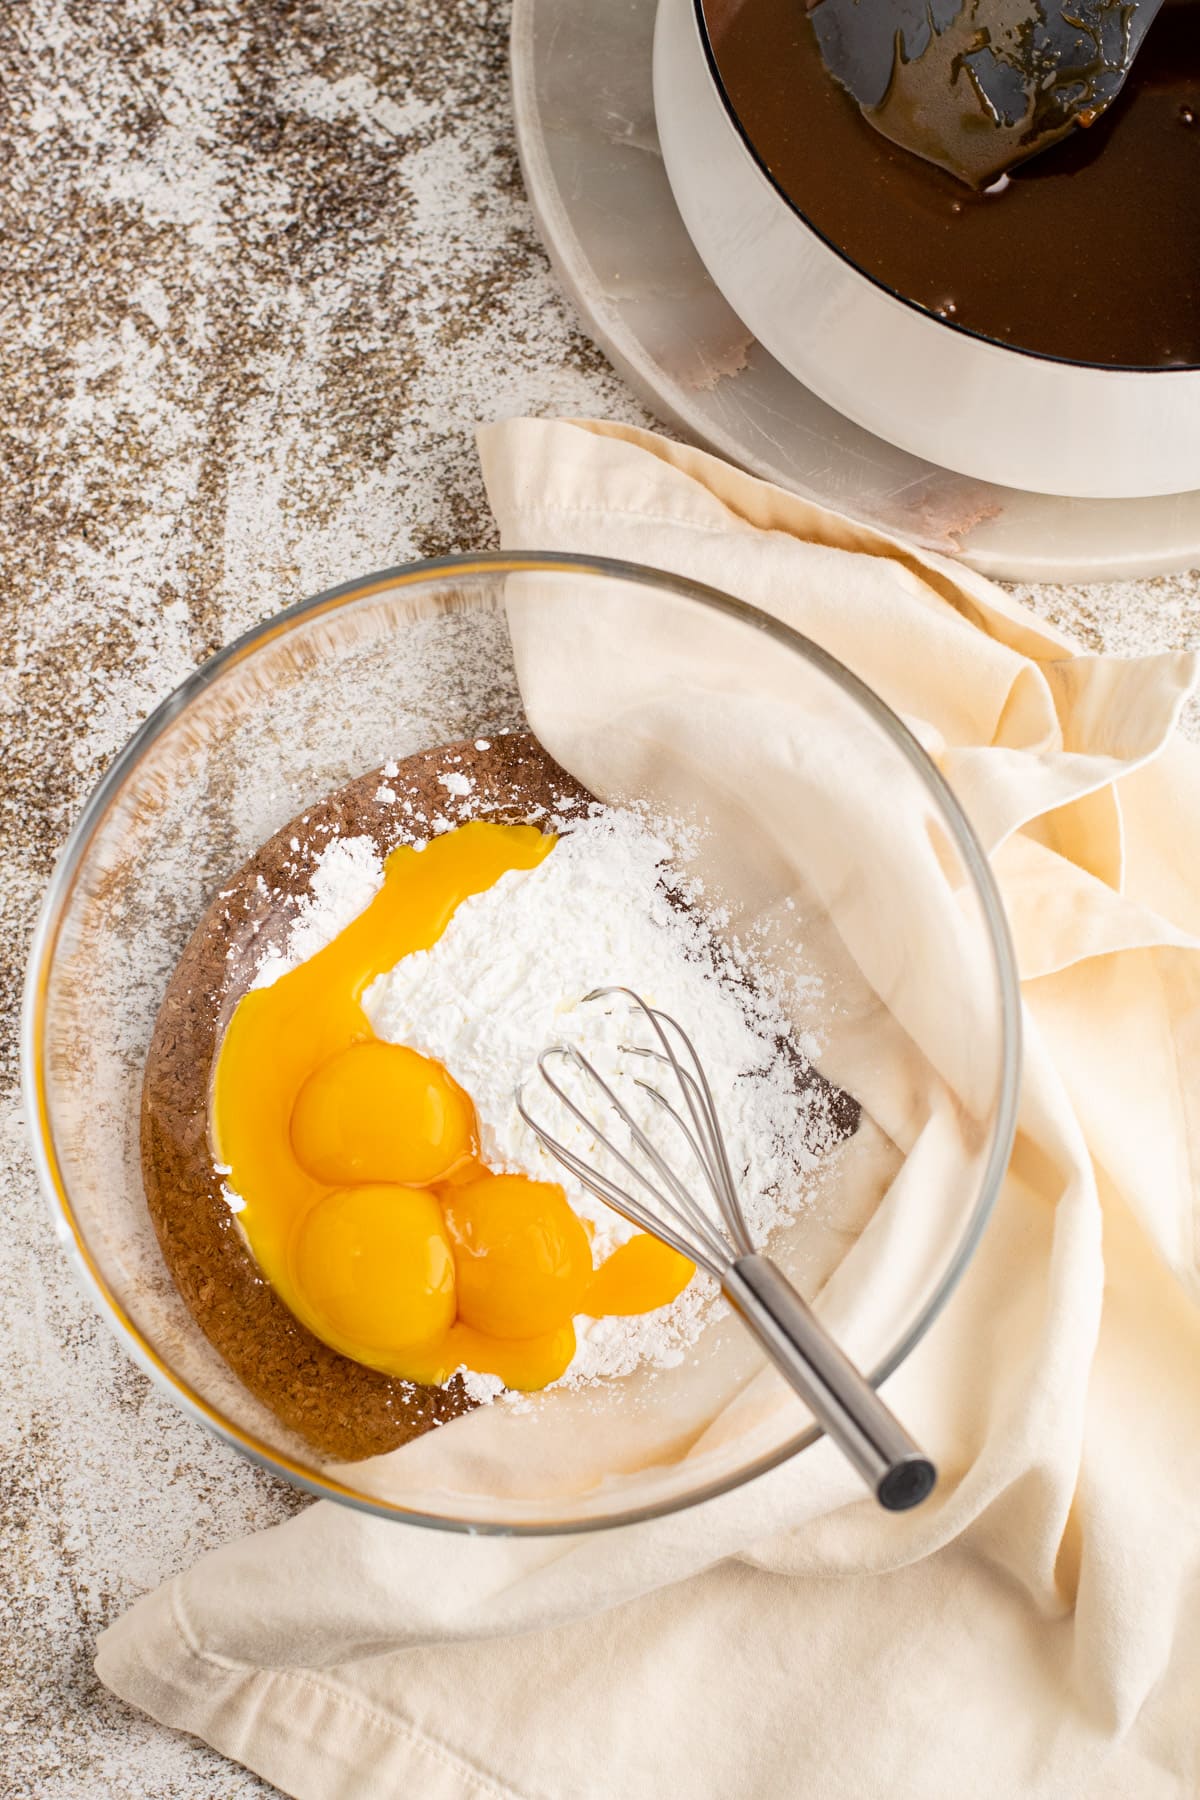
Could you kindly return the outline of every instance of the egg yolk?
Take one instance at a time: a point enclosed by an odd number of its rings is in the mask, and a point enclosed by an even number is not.
[[[564,1373],[575,1352],[574,1316],[640,1313],[670,1302],[690,1279],[694,1265],[648,1236],[637,1235],[594,1271],[589,1235],[557,1185],[488,1171],[479,1159],[477,1122],[470,1099],[439,1064],[406,1047],[377,1041],[360,1003],[368,984],[408,954],[436,943],[458,904],[512,869],[533,869],[556,842],[533,827],[473,821],[420,848],[400,847],[387,859],[383,886],[369,906],[324,949],[268,987],[249,991],[233,1011],[217,1059],[210,1102],[214,1152],[245,1204],[238,1218],[264,1275],[297,1316],[322,1340],[356,1360],[413,1381],[440,1385],[460,1366],[498,1376],[507,1386],[536,1390]]]
[[[380,1184],[365,1184],[332,1191],[317,1201],[299,1221],[292,1243],[291,1272],[295,1283],[338,1347],[359,1358],[402,1355],[404,1351],[437,1339],[453,1325],[456,1309],[454,1258],[444,1219],[436,1197],[425,1190]]]
[[[477,1330],[501,1338],[519,1338],[553,1330],[579,1310],[594,1273],[589,1236],[559,1187],[512,1175],[487,1175],[448,1191],[444,1201],[445,1219],[453,1242],[459,1318]]]
[[[676,1250],[645,1233],[638,1233],[614,1251],[594,1273],[580,1310],[596,1318],[612,1314],[630,1315],[653,1311],[677,1297],[690,1281],[696,1266]]]
[[[406,1047],[370,1040],[352,1045],[317,1068],[300,1089],[290,1118],[291,1143],[299,1164],[321,1183],[393,1183],[423,1187],[445,1178],[474,1152],[474,1117],[470,1101],[437,1063]]]

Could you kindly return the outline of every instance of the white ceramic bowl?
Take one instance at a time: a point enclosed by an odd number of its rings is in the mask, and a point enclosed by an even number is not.
[[[853,421],[908,451],[982,480],[1048,493],[1093,498],[1135,498],[1200,488],[1200,369],[1112,369],[1032,354],[983,338],[889,292],[824,240],[772,181],[741,133],[710,61],[699,0],[659,0],[654,55],[655,109],[666,170],[686,227],[711,276],[737,314],[768,350],[806,386]]]

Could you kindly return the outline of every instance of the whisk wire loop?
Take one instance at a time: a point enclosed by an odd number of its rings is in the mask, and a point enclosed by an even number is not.
[[[662,1046],[662,1055],[675,1075],[696,1131],[708,1148],[708,1155],[699,1161],[740,1254],[751,1254],[753,1246],[734,1182],[711,1088],[703,1064],[688,1034],[675,1018],[650,1005],[630,988],[615,986],[591,991],[586,997],[588,1001],[622,994],[648,1019]],[[683,1044],[692,1066],[691,1072],[682,1065],[667,1033],[667,1027],[674,1031]]]
[[[711,1272],[720,1272],[732,1259],[729,1247],[674,1171],[615,1092],[591,1062],[575,1046],[552,1046],[538,1057],[538,1069],[561,1103],[648,1194],[676,1226],[700,1233]],[[650,1180],[644,1169],[597,1129],[594,1119],[584,1112],[549,1071],[546,1063],[555,1056],[567,1061],[596,1085],[629,1132],[633,1143],[670,1192],[666,1194]],[[650,1233],[660,1233],[660,1220],[635,1197],[620,1190],[624,1214]],[[540,1129],[529,1117],[518,1100],[523,1115],[536,1131]],[[698,1260],[686,1246],[682,1253]]]
[[[631,1223],[643,1230],[650,1229],[651,1214],[616,1185],[590,1167],[542,1127],[534,1122],[518,1099],[518,1111],[560,1163],[590,1191]],[[683,1255],[707,1268],[710,1273],[719,1278],[720,1270],[696,1254],[695,1248],[670,1227],[659,1222],[653,1225],[654,1233]]]
[[[708,1138],[708,1130],[704,1130],[704,1142],[698,1141],[697,1135],[681,1114],[652,1083],[639,1078],[635,1084],[658,1104],[683,1135],[695,1161],[702,1173],[717,1211],[722,1217],[725,1198],[719,1179],[719,1172],[714,1165]],[[669,1059],[661,1052],[646,1047],[621,1045],[622,1053],[652,1060],[669,1067]],[[692,1080],[685,1070],[679,1070],[685,1080]]]
[[[672,1063],[670,1057],[648,1047],[628,1046],[629,1054],[644,1057],[671,1068],[685,1092],[690,1093],[697,1104],[703,1141],[699,1142],[678,1111],[652,1083],[639,1081],[638,1085],[657,1100],[667,1114],[685,1135],[697,1163],[702,1172],[718,1212],[726,1224],[740,1254],[749,1254],[753,1247],[736,1189],[729,1178],[723,1142],[713,1108],[705,1103],[700,1086],[686,1068]]]

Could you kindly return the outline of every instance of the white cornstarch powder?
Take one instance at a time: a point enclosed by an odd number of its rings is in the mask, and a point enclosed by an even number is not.
[[[285,951],[273,950],[261,961],[251,987],[265,988],[330,944],[367,906],[383,884],[383,864],[372,840],[366,836],[331,840],[318,859],[310,881],[310,895],[301,900],[289,933]]]
[[[579,1046],[656,1142],[672,1129],[653,1099],[636,1083],[648,1075],[646,1059],[625,1053],[622,1045],[651,1043],[650,1029],[622,996],[588,1002],[584,996],[604,985],[627,986],[678,1020],[692,1037],[719,1103],[728,1152],[752,1230],[765,1234],[794,1183],[809,1123],[806,1098],[797,1091],[793,1067],[777,1041],[782,1022],[739,981],[721,971],[712,935],[696,912],[673,902],[664,884],[672,856],[669,843],[631,812],[604,810],[567,830],[549,856],[533,871],[513,871],[459,905],[441,938],[430,950],[409,955],[367,989],[363,1004],[377,1037],[414,1048],[440,1062],[473,1099],[480,1121],[483,1157],[491,1167],[561,1184],[577,1213],[595,1222],[598,1257],[632,1234],[631,1227],[562,1168],[521,1119],[514,1100],[517,1083],[527,1083],[527,1104],[559,1140],[584,1157],[594,1158],[594,1140],[550,1092],[535,1071],[538,1053],[557,1042]]]
[[[524,1085],[527,1105],[554,1135],[589,1162],[598,1159],[596,1142],[540,1080],[536,1058],[550,1043],[577,1045],[614,1088],[647,1134],[670,1151],[680,1172],[704,1192],[675,1128],[637,1081],[651,1075],[670,1094],[674,1079],[626,1047],[654,1044],[652,1029],[621,995],[588,1002],[589,992],[610,985],[630,988],[679,1021],[692,1038],[715,1095],[730,1162],[751,1232],[760,1243],[804,1202],[806,1174],[831,1135],[820,1090],[800,1080],[816,1045],[798,1035],[768,991],[751,983],[713,934],[696,897],[673,873],[670,833],[627,810],[593,807],[587,817],[562,822],[558,845],[535,870],[506,872],[492,887],[461,902],[435,946],[407,956],[369,987],[362,1003],[377,1037],[408,1046],[439,1061],[473,1100],[480,1123],[482,1156],[492,1169],[561,1184],[576,1213],[593,1224],[596,1263],[631,1235],[632,1228],[561,1167],[520,1117],[514,1095]],[[580,1346],[566,1381],[608,1378],[644,1363],[676,1364],[698,1333],[715,1299],[715,1285],[699,1275],[673,1305],[641,1317],[578,1321]],[[366,839],[333,842],[322,854],[286,948],[265,961],[256,985],[273,980],[332,939],[379,888],[383,870]],[[474,1379],[472,1397],[489,1398],[496,1384]],[[588,1098],[588,1110],[601,1119],[604,1101]]]

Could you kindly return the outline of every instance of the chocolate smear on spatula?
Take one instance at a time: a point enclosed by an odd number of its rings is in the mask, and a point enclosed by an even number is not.
[[[1096,119],[1117,97],[1164,0],[808,0],[809,14],[827,69],[858,103],[866,119],[887,138],[977,188],[988,187],[1021,162]]]

